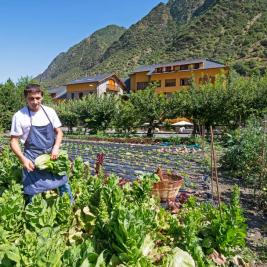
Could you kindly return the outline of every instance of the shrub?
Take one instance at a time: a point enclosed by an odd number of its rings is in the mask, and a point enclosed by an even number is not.
[[[267,183],[267,178],[264,165],[266,160],[264,155],[264,148],[266,152],[267,146],[264,137],[264,132],[260,123],[260,121],[254,118],[249,119],[246,127],[236,130],[233,135],[229,135],[228,146],[229,146],[227,151],[222,159],[223,168],[229,170],[234,177],[242,178],[245,184],[245,185],[252,186],[255,190],[260,189]]]

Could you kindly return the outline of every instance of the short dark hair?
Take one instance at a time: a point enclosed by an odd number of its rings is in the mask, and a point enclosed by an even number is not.
[[[25,87],[24,91],[24,95],[26,98],[28,94],[31,93],[41,93],[42,97],[43,96],[43,92],[40,85],[38,84],[31,83],[33,84],[29,84]]]

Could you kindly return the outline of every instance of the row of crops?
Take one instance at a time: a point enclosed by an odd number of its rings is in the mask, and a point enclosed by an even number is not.
[[[195,197],[190,197],[186,203],[182,202],[179,214],[173,214],[161,206],[159,200],[151,194],[153,184],[159,180],[155,174],[142,174],[134,182],[121,183],[121,179],[115,175],[106,176],[102,175],[92,175],[90,170],[81,157],[74,157],[73,166],[69,173],[70,182],[75,200],[75,204],[71,205],[67,195],[59,198],[56,191],[52,191],[35,196],[32,203],[25,207],[22,190],[20,183],[20,164],[6,146],[0,154],[0,266],[130,266],[215,266],[223,261],[224,266],[231,266],[249,260],[247,251],[245,247],[246,227],[244,218],[239,203],[239,189],[235,188],[229,205],[222,204],[221,212],[212,202],[205,202],[199,203]],[[123,154],[118,153],[114,158],[119,157],[123,162]],[[129,147],[122,147],[120,151],[128,151]],[[92,151],[96,149],[97,145],[92,143]],[[85,147],[81,147],[82,151],[88,155]],[[108,159],[109,147],[105,151]]]
[[[98,154],[103,153],[104,157],[103,167],[106,173],[113,173],[121,177],[132,180],[142,173],[150,172],[154,173],[159,166],[163,169],[174,171],[178,174],[184,177],[187,185],[192,184],[200,186],[205,186],[202,182],[203,178],[207,173],[201,152],[200,150],[196,151],[195,147],[175,146],[164,147],[159,145],[142,145],[130,144],[114,143],[86,142],[71,140],[66,140],[63,144],[63,148],[68,151],[70,158],[74,159],[78,156],[82,157],[89,164],[93,174],[95,162]]]

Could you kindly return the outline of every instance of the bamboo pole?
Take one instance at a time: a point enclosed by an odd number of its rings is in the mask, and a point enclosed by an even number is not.
[[[202,155],[203,159],[205,159],[205,151],[204,153],[205,145],[205,126],[203,125],[200,126],[201,132],[201,141]]]
[[[260,180],[260,188],[262,187],[262,183],[264,178],[266,174],[266,148],[265,150],[266,145],[266,141],[267,125],[267,115],[265,114],[264,113],[263,130],[263,141],[262,158],[262,172]]]
[[[218,178],[217,166],[217,162],[215,150],[214,145],[214,139],[213,128],[211,125],[210,127],[211,143],[213,162],[215,178],[216,178],[217,193],[218,199],[219,208],[221,217],[222,218],[221,202],[221,198],[220,194]]]
[[[212,145],[210,150],[211,156],[210,154],[211,158],[211,188],[212,202],[214,199],[214,189],[213,185],[214,179],[214,171],[213,160],[214,162],[213,155]]]

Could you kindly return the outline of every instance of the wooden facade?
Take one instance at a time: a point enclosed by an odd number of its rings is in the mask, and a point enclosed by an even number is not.
[[[222,64],[212,61],[204,59],[198,59],[200,60],[195,60],[179,61],[171,63],[166,64],[162,64],[147,66],[142,66],[130,74],[130,83],[131,91],[134,92],[145,89],[149,83],[153,82],[157,82],[158,86],[156,89],[156,93],[162,93],[169,94],[180,90],[189,86],[192,82],[193,79],[196,84],[200,84],[209,81],[214,83],[217,76],[221,74],[228,74],[229,68]]]
[[[77,80],[75,80],[71,82],[66,85],[67,89],[67,98],[70,99],[77,99],[89,94],[96,94],[99,96],[103,94],[115,94],[122,95],[124,91],[126,88],[125,84],[114,74],[101,74],[99,75],[91,76],[87,77]]]

